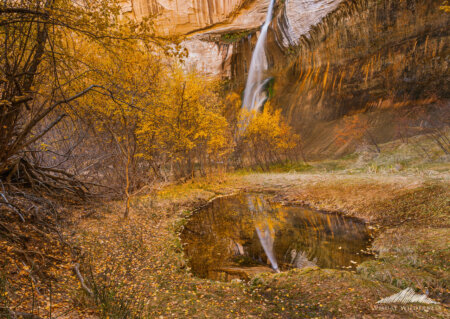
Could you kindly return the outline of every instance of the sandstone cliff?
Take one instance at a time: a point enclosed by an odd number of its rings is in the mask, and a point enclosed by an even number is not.
[[[401,1],[393,0],[301,1],[291,0],[279,6],[272,23],[266,51],[272,71],[267,76],[274,76],[270,92],[273,104],[283,109],[284,114],[303,136],[312,156],[327,156],[345,151],[337,149],[333,132],[343,116],[360,112],[368,115],[375,129],[376,138],[382,142],[395,137],[396,124],[398,112],[422,105],[431,112],[436,103],[449,107],[449,16],[439,8],[442,2],[438,0],[415,0]],[[218,59],[222,61],[218,66],[222,75],[230,76],[237,88],[242,88],[258,33],[255,29],[222,34],[216,29],[202,34],[204,41],[208,36],[224,53]],[[304,6],[300,9],[299,5],[308,5],[313,14]],[[293,14],[297,10],[304,14]]]
[[[360,112],[369,117],[374,128],[374,136],[380,143],[396,137],[400,114],[413,111],[422,104],[421,111],[432,112],[437,104],[448,110],[442,113],[448,115],[449,103],[449,75],[448,71],[449,57],[449,15],[439,10],[440,0],[410,0],[406,1],[388,0],[381,1],[369,0],[344,1],[338,9],[329,15],[319,24],[313,27],[309,33],[301,38],[286,68],[282,62],[275,62],[279,67],[275,72],[274,103],[283,109],[285,114],[307,140],[310,152],[318,156],[329,155],[343,150],[338,150],[334,141],[334,130],[343,116]]]
[[[266,17],[269,0],[255,0],[235,12],[234,16],[216,25],[211,26],[193,34],[184,42],[190,53],[187,63],[190,67],[194,66],[203,73],[210,75],[217,75],[233,78],[233,82],[240,83],[247,73],[251,58],[252,52],[259,34],[259,30]],[[289,0],[278,3],[271,27],[271,39],[273,43],[269,44],[267,50],[271,51],[273,57],[277,53],[284,53],[279,57],[281,61],[285,61],[284,52],[299,44],[301,37],[305,35],[327,15],[338,7],[342,0]]]
[[[131,13],[136,19],[141,19],[144,17],[154,17],[155,24],[159,33],[164,35],[173,34],[185,34],[194,30],[210,26],[224,21],[231,16],[244,4],[245,0],[180,0],[176,1],[168,0],[128,0],[124,5],[127,9],[126,11]]]
[[[342,116],[358,112],[373,114],[375,124],[379,126],[377,139],[386,140],[394,137],[391,110],[422,104],[432,106],[437,100],[448,105],[449,93],[448,65],[449,61],[449,15],[440,9],[441,0],[287,0],[277,3],[269,33],[266,51],[271,71],[267,76],[274,76],[270,88],[270,96],[273,104],[283,109],[284,114],[305,138],[313,153],[317,154],[335,152],[332,134],[333,128]],[[189,34],[184,44],[190,52],[185,67],[195,68],[207,75],[229,77],[235,90],[242,91],[249,67],[252,53],[267,11],[269,0],[231,0],[226,3],[215,0],[168,2],[161,0],[133,0],[131,9],[137,17],[159,13],[155,24],[164,33],[180,33]]]

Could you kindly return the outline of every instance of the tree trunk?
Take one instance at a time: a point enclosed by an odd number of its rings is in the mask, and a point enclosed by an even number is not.
[[[130,150],[128,146],[127,148],[127,160],[125,168],[126,174],[126,180],[125,191],[126,199],[124,216],[123,216],[126,220],[129,216],[130,204],[130,169],[131,159]]]

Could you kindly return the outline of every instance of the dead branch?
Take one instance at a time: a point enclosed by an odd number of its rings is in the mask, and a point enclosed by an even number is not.
[[[10,166],[12,171],[7,171],[0,175],[0,179],[3,176],[7,176],[10,180],[9,184],[15,184],[23,187],[27,187],[38,193],[46,193],[51,196],[57,198],[69,199],[71,198],[86,199],[89,195],[89,190],[85,184],[77,179],[74,175],[54,168],[47,168],[34,165],[24,158],[20,158],[14,165]]]
[[[20,318],[25,319],[43,319],[43,318],[31,313],[22,312],[18,311],[14,311],[8,308],[2,307],[0,307],[1,312],[5,313],[6,312],[12,318],[16,319]]]
[[[42,258],[44,259],[44,258],[57,262],[63,262],[63,260],[59,258],[52,256],[46,254],[41,252],[28,250],[27,251],[18,249],[12,249],[13,252],[25,255],[25,254],[38,255]]]
[[[0,192],[1,197],[5,200],[4,201],[0,201],[0,205],[1,204],[5,205],[9,207],[18,215],[22,222],[25,222],[25,219],[23,215],[22,215],[19,207],[13,204],[9,203],[9,202],[4,194]]]
[[[73,267],[75,273],[78,278],[83,289],[92,297],[94,297],[94,295],[91,289],[87,286],[83,277],[80,272],[79,268],[79,264],[77,262]]]

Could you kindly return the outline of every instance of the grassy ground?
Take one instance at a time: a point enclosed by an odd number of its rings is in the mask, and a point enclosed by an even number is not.
[[[379,300],[408,287],[412,287],[448,305],[449,272],[447,263],[450,258],[449,243],[449,172],[445,163],[434,164],[429,167],[419,167],[417,159],[403,159],[402,168],[395,168],[396,163],[389,154],[369,158],[372,163],[388,163],[376,170],[371,170],[369,165],[363,165],[359,153],[337,163],[342,167],[324,170],[331,162],[312,163],[306,172],[295,172],[291,166],[288,173],[255,173],[243,172],[200,179],[183,184],[166,186],[153,194],[136,198],[133,204],[133,211],[129,220],[122,220],[119,213],[122,203],[111,203],[88,218],[75,220],[78,231],[72,240],[85,251],[83,272],[95,290],[96,303],[80,290],[73,298],[81,305],[98,309],[95,315],[112,318],[276,318],[352,317],[429,318],[448,317],[448,310],[443,306],[415,312],[374,309],[373,305]],[[216,196],[245,190],[273,192],[278,200],[288,203],[305,204],[324,210],[340,212],[365,219],[380,229],[372,247],[378,252],[378,258],[361,264],[355,272],[311,268],[276,274],[269,273],[256,276],[249,282],[224,283],[196,278],[190,274],[178,235],[190,211]]]
[[[146,195],[134,198],[130,218],[122,220],[123,202],[111,202],[89,210],[81,210],[72,214],[71,225],[65,232],[72,246],[77,248],[81,261],[80,270],[92,292],[92,296],[81,286],[71,267],[73,261],[67,263],[67,269],[59,269],[59,275],[67,287],[63,292],[72,304],[70,313],[58,312],[58,318],[316,318],[448,318],[449,274],[449,186],[450,176],[448,164],[431,144],[426,146],[433,159],[426,159],[409,146],[395,142],[381,146],[385,153],[378,155],[364,151],[342,159],[303,164],[278,165],[269,173],[242,171],[231,174],[221,174],[180,184],[165,185]],[[217,196],[235,193],[241,191],[261,191],[273,193],[278,201],[293,204],[305,204],[321,210],[335,211],[365,219],[378,229],[373,246],[379,258],[360,264],[356,272],[313,268],[289,271],[278,274],[268,273],[258,275],[248,282],[218,282],[194,277],[190,272],[179,235],[191,211]],[[413,287],[446,305],[418,311],[380,309],[373,306],[376,302],[406,287]],[[2,293],[2,279],[0,276],[0,298],[7,298]],[[46,319],[48,311],[39,313]]]

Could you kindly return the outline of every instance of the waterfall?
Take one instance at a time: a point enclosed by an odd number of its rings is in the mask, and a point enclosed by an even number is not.
[[[269,79],[263,79],[264,74],[268,68],[268,64],[265,52],[265,47],[268,29],[269,26],[272,19],[272,13],[275,0],[271,0],[268,10],[265,22],[261,28],[261,32],[251,59],[250,67],[245,89],[242,107],[243,107],[250,111],[254,111],[258,110],[267,98],[264,88]]]

